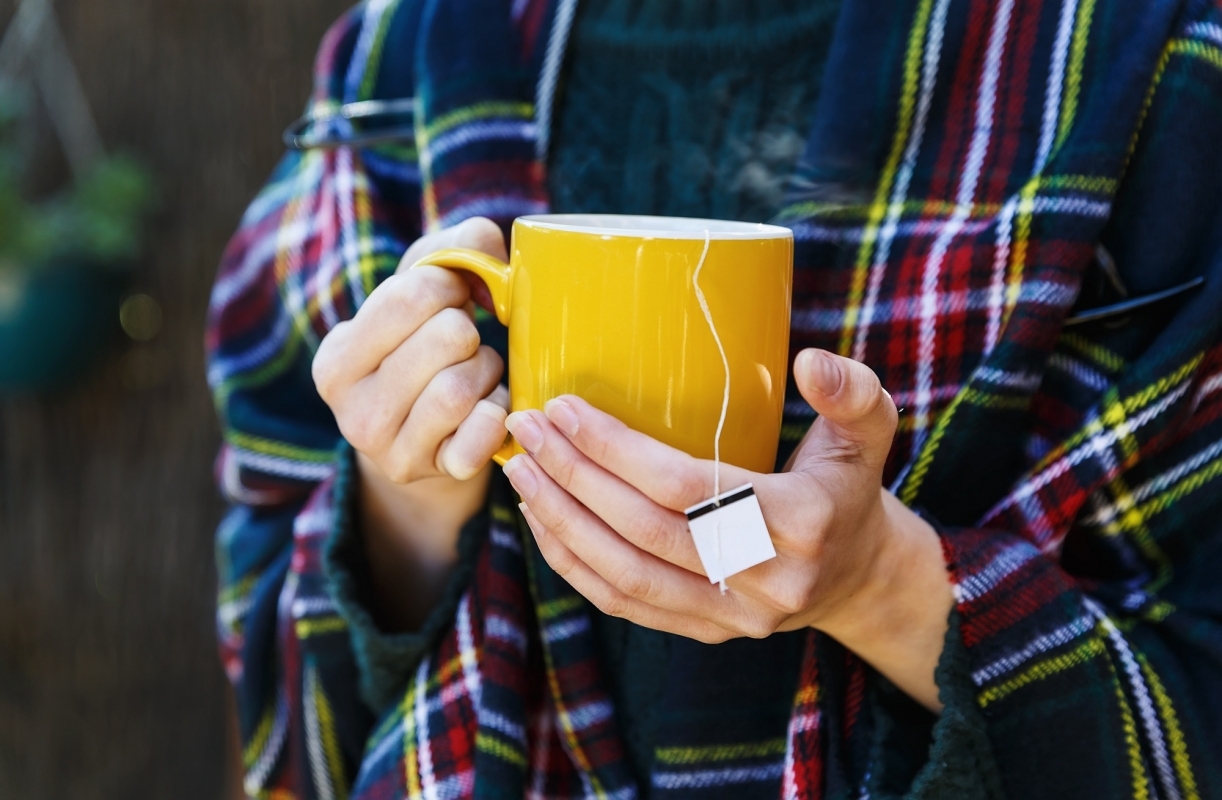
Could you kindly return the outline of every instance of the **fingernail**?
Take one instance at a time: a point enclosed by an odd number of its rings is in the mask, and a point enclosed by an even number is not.
[[[515,489],[524,500],[528,501],[533,498],[539,486],[532,470],[525,462],[526,457],[518,455],[507,462],[503,468],[506,475]]]
[[[813,350],[806,350],[799,356],[802,361],[801,369],[805,372],[808,380],[815,390],[824,395],[834,395],[840,387],[842,378],[839,367],[830,355],[821,351]]]
[[[530,417],[526,412],[515,412],[506,418],[506,427],[513,436],[524,449],[533,455],[537,453],[543,444],[543,434],[541,429]]]
[[[571,438],[578,433],[579,421],[576,413],[572,406],[563,399],[551,399],[544,407],[545,413],[549,420],[567,436]]]

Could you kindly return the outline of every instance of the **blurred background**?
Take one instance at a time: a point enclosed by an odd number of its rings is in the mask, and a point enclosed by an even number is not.
[[[54,12],[105,152],[135,157],[105,161],[110,173],[73,172],[73,156],[55,136],[55,116],[80,129],[89,125],[36,95],[0,98],[8,140],[0,154],[5,184],[0,195],[0,798],[214,798],[239,796],[229,764],[228,695],[214,646],[212,533],[222,509],[210,473],[219,435],[204,379],[202,333],[210,285],[226,239],[281,152],[280,132],[305,106],[314,48],[328,25],[350,4],[345,0],[58,0]],[[30,59],[51,74],[56,66],[37,59],[55,42],[39,40]],[[0,19],[7,28],[19,6],[17,0],[0,0]],[[63,367],[56,375],[30,367],[53,362]]]

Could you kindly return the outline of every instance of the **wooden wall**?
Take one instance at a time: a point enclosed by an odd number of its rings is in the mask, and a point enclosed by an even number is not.
[[[165,321],[161,333],[148,344],[118,343],[79,386],[53,396],[0,399],[0,798],[219,798],[226,792],[226,696],[214,646],[212,532],[222,510],[209,471],[219,436],[203,377],[202,332],[208,293],[222,246],[280,153],[279,131],[303,109],[314,48],[328,24],[349,4],[344,0],[60,0],[56,6],[106,145],[139,153],[156,172],[163,198],[135,284],[161,303]],[[1,1],[0,19],[8,20],[16,2]],[[54,156],[38,168],[55,173]]]

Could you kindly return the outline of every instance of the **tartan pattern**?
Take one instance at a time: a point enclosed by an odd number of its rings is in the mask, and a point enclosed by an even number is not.
[[[881,19],[861,0],[846,0],[798,185],[847,188],[848,202],[795,194],[780,218],[796,232],[793,348],[825,346],[873,366],[904,411],[886,477],[900,498],[936,519],[947,555],[976,717],[989,735],[1002,785],[1010,796],[1205,797],[1222,794],[1222,604],[1218,477],[1222,470],[1222,191],[1222,6],[1201,0],[1153,5],[1087,0],[911,0]],[[414,144],[289,154],[249,210],[225,256],[210,306],[209,375],[225,434],[217,478],[234,507],[217,532],[221,658],[237,689],[249,793],[262,797],[635,797],[595,654],[589,606],[547,568],[518,520],[507,485],[495,484],[488,541],[452,629],[407,682],[402,702],[376,720],[356,697],[356,666],[321,565],[321,547],[348,513],[341,502],[352,464],[334,455],[339,432],[309,381],[309,359],[325,332],[355,311],[417,235],[480,213],[501,221],[546,209],[546,87],[573,3],[369,0],[329,31],[319,52],[312,107],[416,94]],[[710,732],[676,725],[660,741],[650,796],[831,797],[870,795],[886,754],[863,756],[878,725],[868,668],[810,632],[750,644],[763,660],[796,644],[790,722]],[[1061,327],[1103,240],[1134,287],[1165,288],[1173,276],[1206,275],[1206,287],[1183,303],[1136,314],[1125,326]],[[811,423],[810,410],[789,387],[781,459]],[[718,656],[692,653],[680,665],[699,676]]]

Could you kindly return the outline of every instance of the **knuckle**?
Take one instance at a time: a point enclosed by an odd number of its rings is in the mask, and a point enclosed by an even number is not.
[[[389,279],[383,286],[390,284],[393,291],[391,299],[394,313],[426,318],[461,299],[465,285],[452,271],[439,267],[423,267]]]
[[[406,277],[402,290],[396,293],[398,312],[408,315],[432,315],[446,306],[451,292],[447,291],[447,287],[449,272],[441,268],[415,270]]]
[[[760,616],[754,616],[743,625],[743,634],[748,638],[760,640],[764,639],[772,635],[776,630],[775,625],[771,624],[770,621]]]
[[[359,451],[366,453],[379,452],[382,448],[383,431],[379,422],[372,414],[360,413],[348,413],[337,420],[341,431],[352,446]]]
[[[505,367],[504,361],[493,347],[480,343],[476,349],[475,356],[490,373],[489,377],[490,383],[497,384],[504,375]],[[504,408],[497,404],[490,395],[485,395],[484,399],[488,399],[490,404],[499,408]],[[475,332],[478,340],[478,330],[472,323],[472,328]]]
[[[575,533],[573,519],[565,513],[559,513],[550,508],[545,503],[540,503],[538,509],[534,509],[537,517],[550,533],[563,543],[571,542]]]
[[[449,307],[437,312],[435,319],[448,350],[464,358],[474,355],[480,345],[479,333],[470,317],[461,309]]]
[[[422,236],[414,241],[408,248],[401,260],[398,269],[403,270],[409,268],[428,254],[439,249],[439,239],[437,233],[431,233]]]
[[[406,460],[396,460],[382,467],[385,474],[390,481],[398,485],[405,485],[410,483],[419,477]]]
[[[878,376],[866,365],[856,361],[846,360],[850,366],[846,372],[848,387],[848,396],[857,413],[857,418],[868,418],[883,415],[894,423],[899,418],[891,397],[883,388]]]
[[[381,320],[396,318],[423,318],[429,305],[436,299],[436,293],[420,281],[418,273],[414,272],[408,275],[392,277],[378,287],[361,309],[368,315],[375,315]]]
[[[808,564],[818,563],[822,548],[818,538],[813,536],[806,536],[796,539],[785,539],[785,547],[790,553]]]
[[[322,340],[311,362],[311,375],[319,395],[329,402],[340,390],[343,384],[344,374],[342,369],[344,344],[351,329],[351,322],[343,321],[336,324]]]
[[[665,505],[672,508],[683,508],[707,498],[710,494],[704,478],[692,469],[673,470],[665,479],[660,489],[661,496],[665,499]]]
[[[460,225],[459,241],[461,245],[473,248],[494,256],[505,253],[504,235],[498,225],[490,219],[485,217],[474,217],[466,220]]]
[[[370,453],[366,454],[390,482],[399,485],[406,485],[423,476],[413,463],[410,453],[400,446],[397,446],[376,455]]]
[[[457,420],[466,418],[480,399],[478,390],[469,377],[456,370],[446,370],[434,377],[432,390],[433,400],[438,411],[446,420]]]
[[[729,633],[719,629],[713,629],[701,629],[700,633],[692,638],[704,644],[714,645],[724,643],[732,638]]]
[[[814,596],[814,587],[810,582],[802,581],[797,583],[789,583],[771,591],[769,599],[770,605],[785,615],[790,616],[798,614],[808,609],[812,603]]]
[[[640,600],[647,600],[653,596],[653,581],[642,570],[630,568],[623,571],[613,583],[624,596]]]
[[[574,570],[576,562],[575,558],[571,553],[566,550],[548,548],[549,552],[544,552],[545,558],[553,570],[562,578],[568,581]]]
[[[641,549],[656,555],[665,555],[671,550],[671,527],[663,520],[650,507],[646,507],[638,510],[630,521],[628,530],[632,532],[632,540]]]
[[[858,396],[858,403],[863,416],[873,416],[881,411],[885,411],[885,407],[891,405],[889,397],[883,390],[880,382],[873,373],[866,370],[869,374],[869,378],[861,380],[860,384],[856,387],[855,392]]]
[[[559,447],[551,447],[544,450],[547,456],[548,472],[556,483],[562,487],[569,488],[574,486],[578,477],[579,463],[578,457],[567,448]]]
[[[330,351],[320,348],[311,365],[311,372],[315,387],[319,395],[328,405],[332,404],[338,394],[339,380],[335,366],[335,360],[330,357]],[[326,340],[323,343],[325,347]]]
[[[602,612],[608,616],[619,618],[624,618],[628,616],[630,605],[627,598],[617,593],[609,593],[606,597],[600,598],[600,601],[595,604]]]
[[[613,453],[613,449],[608,438],[596,431],[592,433],[583,426],[578,429],[578,438],[584,451],[597,463],[606,464]]]

